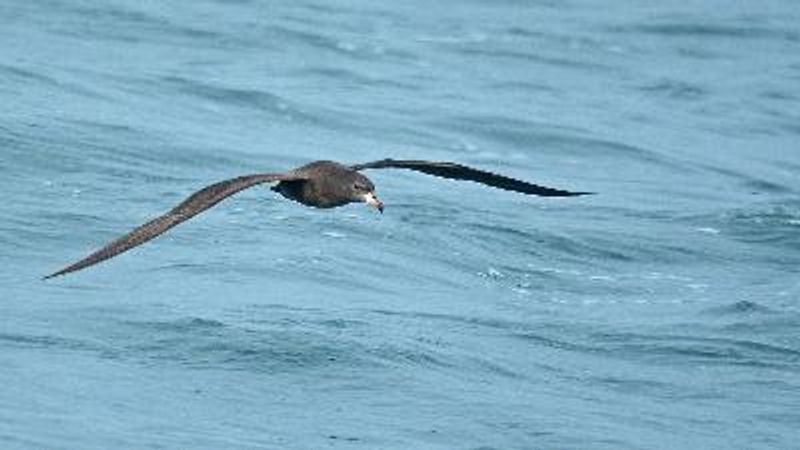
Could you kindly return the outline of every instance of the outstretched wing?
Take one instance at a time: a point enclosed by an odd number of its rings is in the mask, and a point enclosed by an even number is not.
[[[210,208],[226,198],[243,190],[259,184],[277,181],[298,179],[296,175],[290,174],[259,174],[243,176],[219,182],[208,186],[196,192],[167,213],[144,224],[81,260],[45,277],[47,279],[83,269],[120,254],[144,243],[160,235],[171,228]]]
[[[574,196],[592,194],[588,192],[574,192],[541,186],[501,175],[450,162],[438,162],[418,160],[402,160],[384,159],[382,160],[349,166],[354,170],[393,168],[399,168],[412,170],[444,178],[473,181],[501,189],[539,196]]]

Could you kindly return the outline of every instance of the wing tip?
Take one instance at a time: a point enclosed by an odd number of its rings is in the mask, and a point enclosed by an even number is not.
[[[548,188],[543,191],[539,191],[532,194],[547,197],[576,197],[581,196],[596,195],[596,192],[580,191],[569,191],[560,189]]]
[[[41,281],[46,281],[56,277],[64,275],[65,271],[61,270],[42,277],[41,276]]]
[[[69,266],[62,269],[45,276],[42,277],[41,280],[44,281],[48,280],[65,275],[66,274],[79,270],[79,268],[75,268],[74,266]]]
[[[86,260],[81,260],[81,261],[63,268],[59,270],[48,275],[42,277],[41,280],[44,281],[48,280],[68,274],[74,272],[84,269],[89,266],[84,264]]]

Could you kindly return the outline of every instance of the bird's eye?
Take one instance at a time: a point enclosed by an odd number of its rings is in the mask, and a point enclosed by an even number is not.
[[[353,186],[354,189],[360,191],[360,190],[364,190],[364,187],[358,183],[355,183]]]

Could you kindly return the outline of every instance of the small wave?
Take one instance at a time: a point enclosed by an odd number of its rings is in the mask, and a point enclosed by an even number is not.
[[[710,308],[704,311],[704,313],[716,316],[732,316],[758,314],[769,314],[775,312],[767,307],[755,302],[746,300],[741,300],[732,304]]]
[[[659,95],[678,100],[699,100],[708,96],[708,90],[697,84],[684,81],[674,80],[665,80],[652,84],[645,85],[640,88],[643,92]]]
[[[589,135],[583,130],[523,119],[492,115],[473,115],[467,116],[459,115],[431,124],[440,127],[447,128],[519,149],[545,148],[554,153],[568,151],[577,157],[584,154],[588,157],[613,159],[617,165],[622,158],[639,163],[648,163],[679,172],[692,170],[689,164],[661,153],[650,148]]]
[[[778,39],[792,41],[800,41],[800,36],[797,32],[772,28],[764,28],[745,25],[712,24],[708,23],[692,23],[688,20],[683,22],[668,22],[638,25],[626,28],[619,28],[614,31],[632,31],[663,36],[675,37],[728,38],[748,39],[752,38],[765,39]]]
[[[789,347],[749,340],[718,337],[706,337],[671,334],[662,334],[642,335],[634,333],[597,333],[592,340],[595,344],[593,350],[623,358],[645,359],[667,364],[698,363],[728,365],[740,365],[758,367],[770,367],[778,369],[795,369],[800,362],[800,351]]]
[[[544,334],[540,331],[524,331],[512,334],[515,337],[530,342],[534,345],[553,349],[571,351],[575,352],[588,353],[596,351],[596,348],[591,346],[568,341],[568,340],[561,338],[557,338],[553,336]]]
[[[456,367],[455,363],[449,360],[437,352],[422,347],[418,345],[413,346],[409,344],[404,346],[396,345],[383,344],[369,350],[369,354],[378,361],[384,364],[389,363],[396,365],[443,369],[451,369]]]
[[[71,36],[82,39],[93,37],[106,42],[112,41],[131,42],[157,40],[162,43],[167,39],[186,41],[186,45],[195,45],[199,42],[214,44],[231,37],[211,30],[199,28],[193,25],[183,25],[164,16],[149,13],[117,5],[103,4],[96,4],[91,7],[72,3],[63,3],[64,13],[73,16],[76,23],[74,27],[60,27],[55,30],[60,34]]]
[[[475,48],[470,46],[462,48],[458,51],[463,55],[490,60],[507,60],[535,63],[557,67],[601,72],[604,71],[609,71],[612,67],[602,63],[589,61],[576,55],[573,59],[562,56],[547,56],[534,53],[527,51],[520,51],[512,49],[490,48]],[[498,65],[502,62],[498,61]]]
[[[226,327],[225,323],[215,320],[202,318],[192,317],[190,318],[184,318],[171,321],[137,322],[123,322],[123,324],[139,328],[146,328],[155,331],[175,331],[180,332],[193,331],[212,330]]]
[[[308,30],[286,25],[275,25],[269,28],[269,32],[276,42],[281,42],[285,45],[298,44],[311,47],[316,50],[333,53],[362,61],[364,59],[378,59],[387,57],[405,60],[412,56],[408,53],[387,48],[383,45],[373,40],[365,41],[349,41],[333,37],[316,30]]]
[[[745,188],[750,190],[754,194],[766,193],[773,194],[784,194],[794,192],[790,186],[782,185],[768,179],[761,177],[757,177],[751,174],[746,173],[740,170],[731,169],[701,162],[696,162],[695,167],[715,174],[722,175],[731,179],[738,183]]]
[[[435,323],[439,321],[458,324],[471,329],[485,327],[500,330],[506,330],[524,326],[525,322],[519,322],[462,315],[456,314],[434,313],[414,311],[397,311],[391,310],[373,309],[368,312],[381,316],[398,317],[407,320],[415,321],[414,320],[421,319]]]
[[[303,77],[318,83],[320,79],[326,79],[335,85],[345,84],[351,87],[361,90],[372,87],[398,89],[411,92],[412,91],[416,92],[419,88],[418,86],[408,83],[393,79],[368,76],[362,73],[343,67],[315,66],[304,67],[296,72],[295,76]]]
[[[106,348],[90,342],[82,340],[48,335],[24,334],[4,333],[0,333],[0,341],[12,346],[32,348],[44,348],[58,350],[87,351],[104,351]]]
[[[725,214],[720,218],[721,223],[719,227],[724,229],[726,233],[739,241],[780,247],[782,250],[793,249],[800,249],[800,233],[798,233],[798,224],[800,224],[800,205],[792,202],[760,206],[749,209],[741,209],[732,211]],[[780,258],[785,258],[787,262],[796,259],[794,253],[782,252],[773,256]]]
[[[277,95],[260,90],[228,87],[214,85],[209,82],[177,76],[166,76],[161,79],[162,83],[167,86],[204,99],[236,106],[246,107],[269,112],[276,115],[283,116],[290,114],[299,114],[299,110],[287,100]]]
[[[286,323],[279,318],[247,324],[222,322],[217,320],[197,317],[188,317],[163,321],[120,321],[113,332],[114,357],[150,364],[154,362],[181,365],[197,369],[212,369],[257,372],[283,372],[339,364],[351,366],[363,366],[373,359],[367,350],[357,343],[339,335],[342,323],[335,325],[322,323],[317,330],[314,320]]]
[[[24,83],[28,84],[32,81],[34,81],[44,85],[55,86],[60,86],[61,82],[51,77],[30,69],[4,64],[0,64],[0,74],[2,74],[4,79],[2,83],[7,83],[11,77],[15,78]]]

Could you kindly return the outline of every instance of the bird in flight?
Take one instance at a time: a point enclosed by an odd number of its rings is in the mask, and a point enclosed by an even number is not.
[[[383,213],[384,205],[375,195],[375,185],[359,171],[367,169],[377,169],[394,168],[407,169],[444,178],[477,182],[500,189],[538,196],[563,197],[585,195],[590,192],[576,192],[546,187],[451,162],[383,159],[378,161],[352,165],[345,165],[331,161],[316,161],[284,173],[266,173],[247,175],[225,180],[208,186],[196,192],[168,212],[142,225],[84,258],[43,278],[48,279],[81,270],[118,255],[157,237],[171,228],[210,208],[228,197],[248,188],[265,183],[276,183],[271,189],[284,197],[307,206],[322,208],[332,208],[355,202],[363,202]]]

